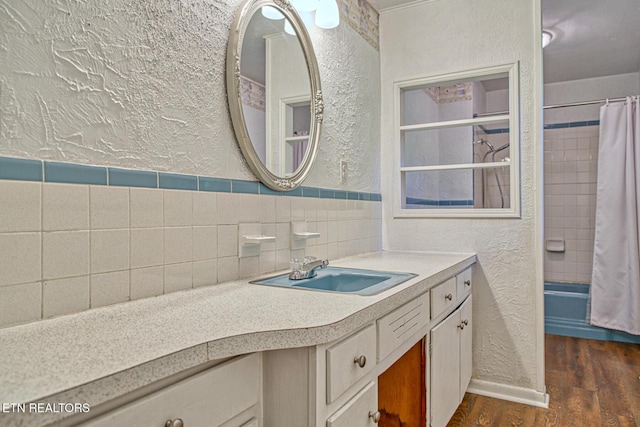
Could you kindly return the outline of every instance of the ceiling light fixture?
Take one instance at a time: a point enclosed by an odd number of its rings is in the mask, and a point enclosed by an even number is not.
[[[303,19],[307,28],[313,27],[314,23],[318,27],[324,29],[330,29],[339,26],[340,16],[337,0],[290,0],[291,4]],[[284,17],[277,9],[271,6],[262,6],[262,15],[269,19],[278,20]],[[285,31],[289,34],[296,35],[293,26],[285,19]],[[315,13],[315,18],[311,15]]]
[[[542,33],[542,47],[545,48],[550,43],[553,38],[553,34],[550,32],[546,30],[543,30]]]

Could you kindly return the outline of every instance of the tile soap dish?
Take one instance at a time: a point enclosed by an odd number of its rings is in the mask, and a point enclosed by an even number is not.
[[[277,237],[271,236],[266,236],[261,233],[261,223],[240,223],[238,227],[238,255],[240,258],[254,256],[260,255],[261,243],[274,243]]]

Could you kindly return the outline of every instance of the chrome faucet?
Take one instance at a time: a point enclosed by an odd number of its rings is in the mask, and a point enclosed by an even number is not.
[[[327,267],[329,263],[328,259],[318,260],[314,257],[305,257],[304,261],[303,261],[301,267],[299,262],[292,262],[292,271],[289,275],[289,280],[298,280],[312,278],[317,275],[317,269],[321,269]]]

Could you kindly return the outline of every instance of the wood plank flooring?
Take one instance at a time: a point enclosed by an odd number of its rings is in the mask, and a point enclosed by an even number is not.
[[[449,423],[447,427],[508,426],[600,427],[605,426],[640,427],[640,345],[583,339],[546,334],[546,384],[550,399],[550,407],[546,409],[499,400],[467,393],[463,401]]]

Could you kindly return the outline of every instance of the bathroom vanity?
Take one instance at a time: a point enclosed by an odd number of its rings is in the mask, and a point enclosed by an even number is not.
[[[365,296],[257,285],[239,281],[119,305],[0,331],[2,341],[14,346],[13,351],[0,350],[0,356],[9,369],[2,374],[6,384],[16,384],[13,394],[1,397],[26,402],[88,402],[91,412],[78,414],[3,414],[16,425],[82,425],[97,427],[118,425],[171,427],[192,426],[257,427],[326,427],[388,425],[389,417],[416,417],[435,427],[445,425],[461,401],[471,376],[471,300],[473,255],[406,252],[379,252],[331,262],[334,266],[415,273],[415,277],[375,295]],[[395,402],[388,396],[416,394],[402,388],[411,383],[419,390],[413,406]],[[412,381],[393,381],[394,375],[407,375]],[[36,370],[43,370],[43,378],[34,377]]]

